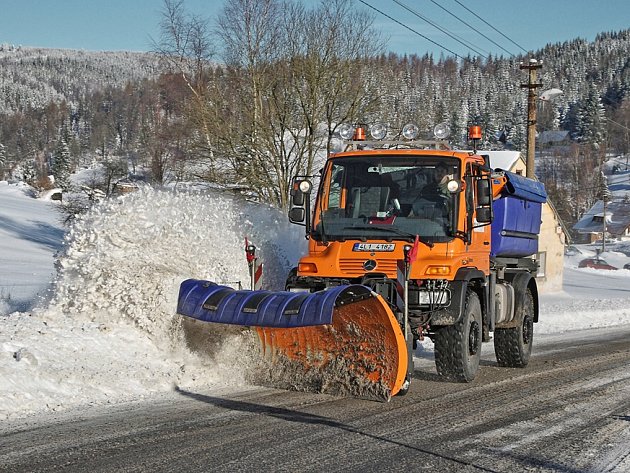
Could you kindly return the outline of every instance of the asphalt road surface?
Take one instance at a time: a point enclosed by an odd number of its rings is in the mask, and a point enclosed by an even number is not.
[[[156,399],[119,406],[70,412],[50,417],[17,421],[0,427],[0,472],[56,472],[251,471],[420,471],[465,472],[488,471],[630,472],[630,327],[538,337],[528,369],[497,368],[490,343],[484,348],[481,371],[474,383],[466,384],[443,382],[436,376],[431,358],[420,359],[409,394],[386,403],[259,388],[224,391],[192,392],[181,390]]]

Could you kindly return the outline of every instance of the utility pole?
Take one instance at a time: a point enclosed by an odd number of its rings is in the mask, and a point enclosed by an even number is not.
[[[528,88],[528,110],[527,133],[527,146],[526,169],[526,176],[530,178],[535,178],[535,149],[537,110],[537,88],[541,87],[542,83],[537,82],[537,70],[542,68],[542,62],[539,62],[535,59],[530,59],[528,64],[521,64],[520,67],[521,70],[527,69],[529,71],[528,84],[521,84],[521,88]]]
[[[602,253],[606,251],[606,230],[607,204],[611,201],[612,195],[608,187],[607,183],[607,179],[603,171],[600,171],[601,175],[601,195],[603,203],[603,221],[602,244]]]
[[[602,252],[603,254],[606,250],[606,223],[607,201],[607,196],[604,196],[603,201],[603,222],[602,243]]]

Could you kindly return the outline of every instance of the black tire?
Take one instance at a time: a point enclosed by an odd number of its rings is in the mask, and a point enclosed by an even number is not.
[[[522,320],[519,326],[511,328],[495,329],[494,334],[494,345],[496,358],[499,366],[503,367],[520,368],[527,367],[532,350],[534,310],[534,302],[532,293],[528,288],[524,295],[524,299],[522,309]]]
[[[460,321],[456,325],[440,327],[433,336],[436,368],[439,375],[445,378],[462,382],[469,382],[474,379],[479,368],[482,338],[482,319],[480,302],[476,293],[470,290],[467,292],[464,313]]]
[[[409,377],[407,377],[404,384],[403,385],[396,395],[397,396],[404,396],[408,393],[410,386],[410,381],[411,381]]]
[[[293,267],[290,271],[287,276],[287,278],[285,284],[285,290],[287,291],[291,289],[292,288],[297,287],[297,267]]]

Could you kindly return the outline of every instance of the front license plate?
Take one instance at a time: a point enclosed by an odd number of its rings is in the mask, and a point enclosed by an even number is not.
[[[358,252],[393,252],[395,249],[395,244],[391,243],[386,244],[364,243],[355,243],[353,247],[353,251]]]

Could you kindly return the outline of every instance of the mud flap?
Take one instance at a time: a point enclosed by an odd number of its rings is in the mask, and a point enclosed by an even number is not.
[[[302,371],[310,387],[315,386],[321,392],[385,400],[398,393],[404,384],[407,368],[407,349],[404,337],[398,322],[384,300],[365,286],[357,285],[339,286],[315,293],[299,292],[242,291],[200,280],[187,280],[181,283],[177,312],[182,315],[206,322],[256,327],[265,358],[284,370],[289,364],[292,371]]]

